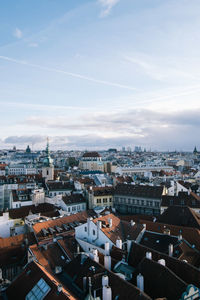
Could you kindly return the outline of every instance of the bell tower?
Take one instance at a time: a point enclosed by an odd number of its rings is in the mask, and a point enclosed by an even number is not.
[[[50,156],[49,145],[49,138],[47,138],[47,142],[46,151],[45,150],[46,154],[45,157],[43,161],[42,173],[42,177],[45,178],[45,182],[49,180],[54,180],[54,169],[53,160]]]

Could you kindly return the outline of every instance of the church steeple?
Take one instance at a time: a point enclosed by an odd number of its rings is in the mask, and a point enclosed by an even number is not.
[[[45,158],[43,159],[42,176],[44,179],[45,177],[45,181],[52,180],[54,179],[54,169],[53,160],[50,155],[49,146],[49,138],[47,138],[47,143],[45,152],[46,152]]]
[[[49,146],[49,137],[47,137],[46,153],[48,157],[49,155],[50,157]]]
[[[53,161],[50,156],[49,145],[49,139],[47,136],[47,143],[45,153],[46,151],[46,155],[43,161],[43,165],[47,167],[48,167],[53,165]]]
[[[195,155],[199,153],[198,152],[196,146],[195,147],[193,151],[194,156]]]

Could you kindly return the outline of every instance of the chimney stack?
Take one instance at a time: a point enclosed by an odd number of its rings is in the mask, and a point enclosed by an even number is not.
[[[173,255],[173,244],[169,244],[169,256],[172,257]]]
[[[166,266],[166,261],[164,259],[160,259],[159,258],[158,263],[164,266]]]
[[[129,255],[131,249],[132,243],[132,241],[131,240],[127,240],[127,251]]]
[[[112,218],[109,218],[108,220],[109,224],[109,228],[112,228]]]
[[[182,236],[181,232],[178,236],[178,241],[181,241],[182,240]]]
[[[102,278],[102,286],[108,286],[109,282],[109,279],[107,275],[103,275]]]
[[[98,263],[99,263],[99,260],[98,251],[99,250],[95,249],[93,251],[93,260]]]
[[[99,219],[97,222],[97,239],[99,239],[100,233],[100,231],[102,227],[102,223]]]
[[[111,256],[109,255],[105,255],[104,258],[104,267],[109,270],[111,270]]]
[[[109,242],[106,242],[104,246],[105,250],[105,255],[109,255],[110,253],[110,246]]]
[[[146,258],[150,259],[151,261],[152,257],[152,252],[146,252]]]
[[[140,272],[138,276],[137,274],[137,286],[143,293],[144,291],[144,278],[141,274]]]
[[[63,288],[61,284],[60,283],[57,287],[58,294],[59,293],[61,293]]]
[[[119,237],[116,241],[116,247],[120,249],[122,249],[122,241]]]
[[[83,277],[83,291],[86,292],[87,288],[87,277]]]
[[[112,300],[112,292],[111,287],[107,286],[104,286],[103,289],[103,299],[101,300]]]
[[[134,226],[135,224],[135,223],[132,219],[130,222],[131,226]]]

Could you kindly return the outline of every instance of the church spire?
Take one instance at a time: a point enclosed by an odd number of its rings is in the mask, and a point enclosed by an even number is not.
[[[197,154],[198,152],[196,146],[195,147],[193,153],[193,154]]]
[[[49,152],[49,137],[47,137],[46,153],[48,157],[50,153]]]

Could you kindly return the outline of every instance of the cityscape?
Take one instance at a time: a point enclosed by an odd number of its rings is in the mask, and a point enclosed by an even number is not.
[[[0,2],[0,238],[0,300],[184,300],[200,299],[200,110],[199,61],[200,45],[199,31],[200,25],[200,0],[64,0],[8,0]]]

